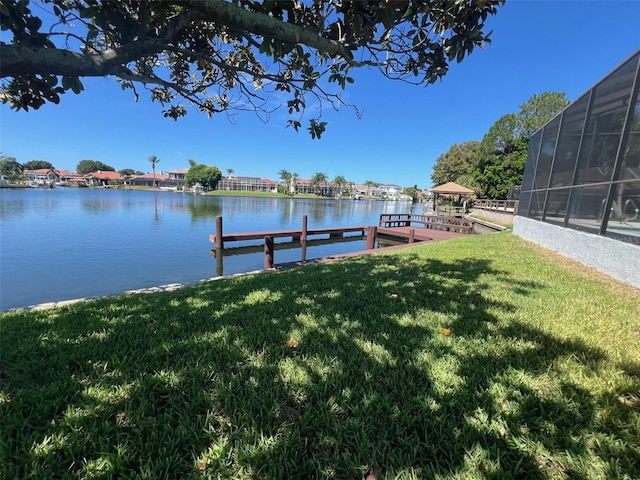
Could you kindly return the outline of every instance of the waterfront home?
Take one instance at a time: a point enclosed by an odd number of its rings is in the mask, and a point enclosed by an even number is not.
[[[295,192],[298,194],[307,194],[314,193],[318,194],[322,196],[334,196],[336,192],[333,185],[329,183],[318,185],[313,186],[310,179],[298,179],[295,184]]]
[[[186,175],[189,170],[189,168],[184,168],[182,169],[178,169],[170,170],[167,172],[168,176],[168,179],[171,180],[178,182],[183,183],[186,181]]]
[[[383,184],[378,187],[379,195],[383,198],[390,200],[399,200],[401,194],[403,190],[401,186],[394,184]]]
[[[23,177],[27,184],[27,185],[37,187],[50,187],[54,186],[59,179],[59,175],[57,171],[53,169],[43,168],[44,169],[26,170],[23,171]]]
[[[184,180],[173,179],[166,173],[161,171],[154,174],[148,173],[140,175],[134,175],[126,178],[125,185],[153,187],[154,185],[154,180],[157,187],[168,188],[175,188],[179,185],[183,184]]]
[[[121,181],[125,178],[118,173],[113,171],[99,171],[101,170],[84,175],[85,181],[87,185],[92,187],[99,186],[108,186],[112,182],[117,182]]]
[[[84,176],[77,173],[66,170],[56,170],[58,177],[57,186],[68,186],[72,185],[77,186],[86,186],[86,182]]]
[[[259,177],[247,176],[231,176],[227,177],[223,177],[218,183],[217,188],[219,190],[250,191],[277,192],[277,182],[272,180]]]

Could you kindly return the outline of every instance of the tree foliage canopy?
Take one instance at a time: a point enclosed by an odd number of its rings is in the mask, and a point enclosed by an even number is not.
[[[222,174],[219,168],[214,166],[209,166],[202,164],[197,164],[190,167],[186,174],[185,179],[186,186],[191,187],[198,183],[206,189],[210,190],[215,189],[222,176]]]
[[[144,172],[130,168],[125,168],[118,171],[119,174],[124,177],[136,175],[142,175],[145,173]]]
[[[563,109],[570,103],[565,94],[560,92],[546,92],[539,95],[535,95],[526,102],[520,106],[520,111],[516,114],[511,113],[503,116],[493,124],[483,138],[476,153],[474,176],[480,187],[479,195],[483,198],[501,199],[506,198],[509,187],[516,186],[521,184],[527,157],[527,153],[530,136]]]
[[[50,170],[54,169],[54,165],[51,163],[47,161],[41,160],[32,160],[23,164],[25,170],[29,170],[50,169]]]
[[[47,102],[59,103],[61,95],[70,90],[77,94],[83,90],[82,77],[115,77],[124,89],[132,89],[137,99],[140,87],[148,90],[151,100],[161,103],[165,117],[177,119],[187,114],[187,107],[193,107],[209,115],[247,110],[258,112],[265,121],[283,98],[290,115],[289,124],[297,130],[303,120],[309,122],[308,131],[314,139],[323,133],[326,123],[319,121],[320,113],[311,118],[304,115],[307,104],[328,103],[335,108],[345,104],[339,92],[354,81],[349,70],[360,67],[376,67],[384,77],[420,84],[433,83],[445,75],[452,61],[460,62],[476,48],[491,42],[484,23],[505,0],[400,0],[372,1],[350,0],[204,0],[180,1],[112,0],[105,2],[94,0],[43,0],[35,7],[27,0],[0,0],[1,28],[12,33],[9,43],[1,42],[0,71],[0,99],[15,109],[37,109]]]
[[[115,168],[102,162],[93,160],[81,160],[78,164],[76,168],[76,173],[83,175],[94,172],[99,171],[115,171]]]
[[[22,176],[24,170],[24,166],[18,162],[15,157],[7,156],[0,154],[0,174],[4,176],[8,180],[13,182],[19,180]]]
[[[464,176],[468,176],[474,169],[474,158],[479,146],[480,142],[476,141],[468,141],[461,144],[453,144],[448,151],[439,156],[435,162],[431,178],[434,185],[440,185],[449,182],[454,182],[463,185],[459,179]]]

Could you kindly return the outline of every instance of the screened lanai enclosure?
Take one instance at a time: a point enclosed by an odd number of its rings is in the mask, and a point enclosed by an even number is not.
[[[638,51],[611,73],[532,136],[523,181],[518,215],[542,222],[611,238],[640,247],[640,114],[639,91],[640,51]]]

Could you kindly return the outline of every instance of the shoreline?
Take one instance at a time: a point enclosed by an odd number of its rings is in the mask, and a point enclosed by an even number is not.
[[[125,291],[120,293],[90,297],[84,297],[73,299],[47,302],[21,307],[17,307],[4,310],[0,310],[0,315],[7,313],[31,311],[34,310],[46,310],[56,308],[60,308],[78,303],[121,296],[132,294],[147,294],[174,291],[184,287],[193,286],[203,283],[250,275],[270,273],[307,265],[336,261],[343,259],[403,249],[418,246],[421,242],[397,245],[373,249],[321,257],[302,261],[287,262],[275,265],[273,269],[254,270],[246,272],[241,272],[229,275],[217,276],[190,282],[174,283]]]

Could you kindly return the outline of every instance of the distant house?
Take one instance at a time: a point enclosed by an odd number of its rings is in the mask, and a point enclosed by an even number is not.
[[[383,184],[378,187],[379,194],[380,196],[389,200],[398,200],[402,192],[402,188],[398,185],[392,184]]]
[[[189,170],[189,168],[186,168],[182,169],[176,169],[168,171],[167,173],[170,180],[174,180],[178,182],[185,182],[186,178],[186,175]]]
[[[353,188],[354,188],[357,197],[381,197],[381,190],[379,186],[375,186],[378,184],[373,184],[369,186],[365,184],[355,184]]]
[[[86,182],[84,176],[77,173],[66,170],[56,170],[58,177],[58,184],[61,186],[68,186],[72,185],[77,186],[86,186]]]
[[[107,186],[111,182],[124,180],[124,177],[118,173],[113,171],[99,171],[101,170],[84,175],[84,178],[87,185],[92,187],[101,186]]]
[[[180,184],[184,183],[184,180],[171,179],[169,174],[160,171],[155,173],[148,173],[141,175],[134,175],[127,178],[125,183],[128,185],[137,186],[153,187],[155,180],[156,186],[164,188],[171,187],[176,187]]]
[[[28,170],[23,170],[23,177],[28,185],[32,186],[47,187],[51,187],[55,185],[59,180],[59,175],[56,170],[47,168],[42,169]]]
[[[313,191],[310,180],[308,179],[298,179],[295,184],[295,193],[298,194],[304,194],[313,193]]]
[[[318,185],[316,189],[312,184],[310,179],[297,179],[295,187],[295,192],[298,194],[303,194],[316,193],[323,196],[332,196],[335,194],[333,185],[329,183]]]
[[[218,190],[239,191],[252,191],[277,192],[277,182],[272,180],[259,177],[245,176],[231,176],[227,177],[223,177],[218,183],[217,188]]]

